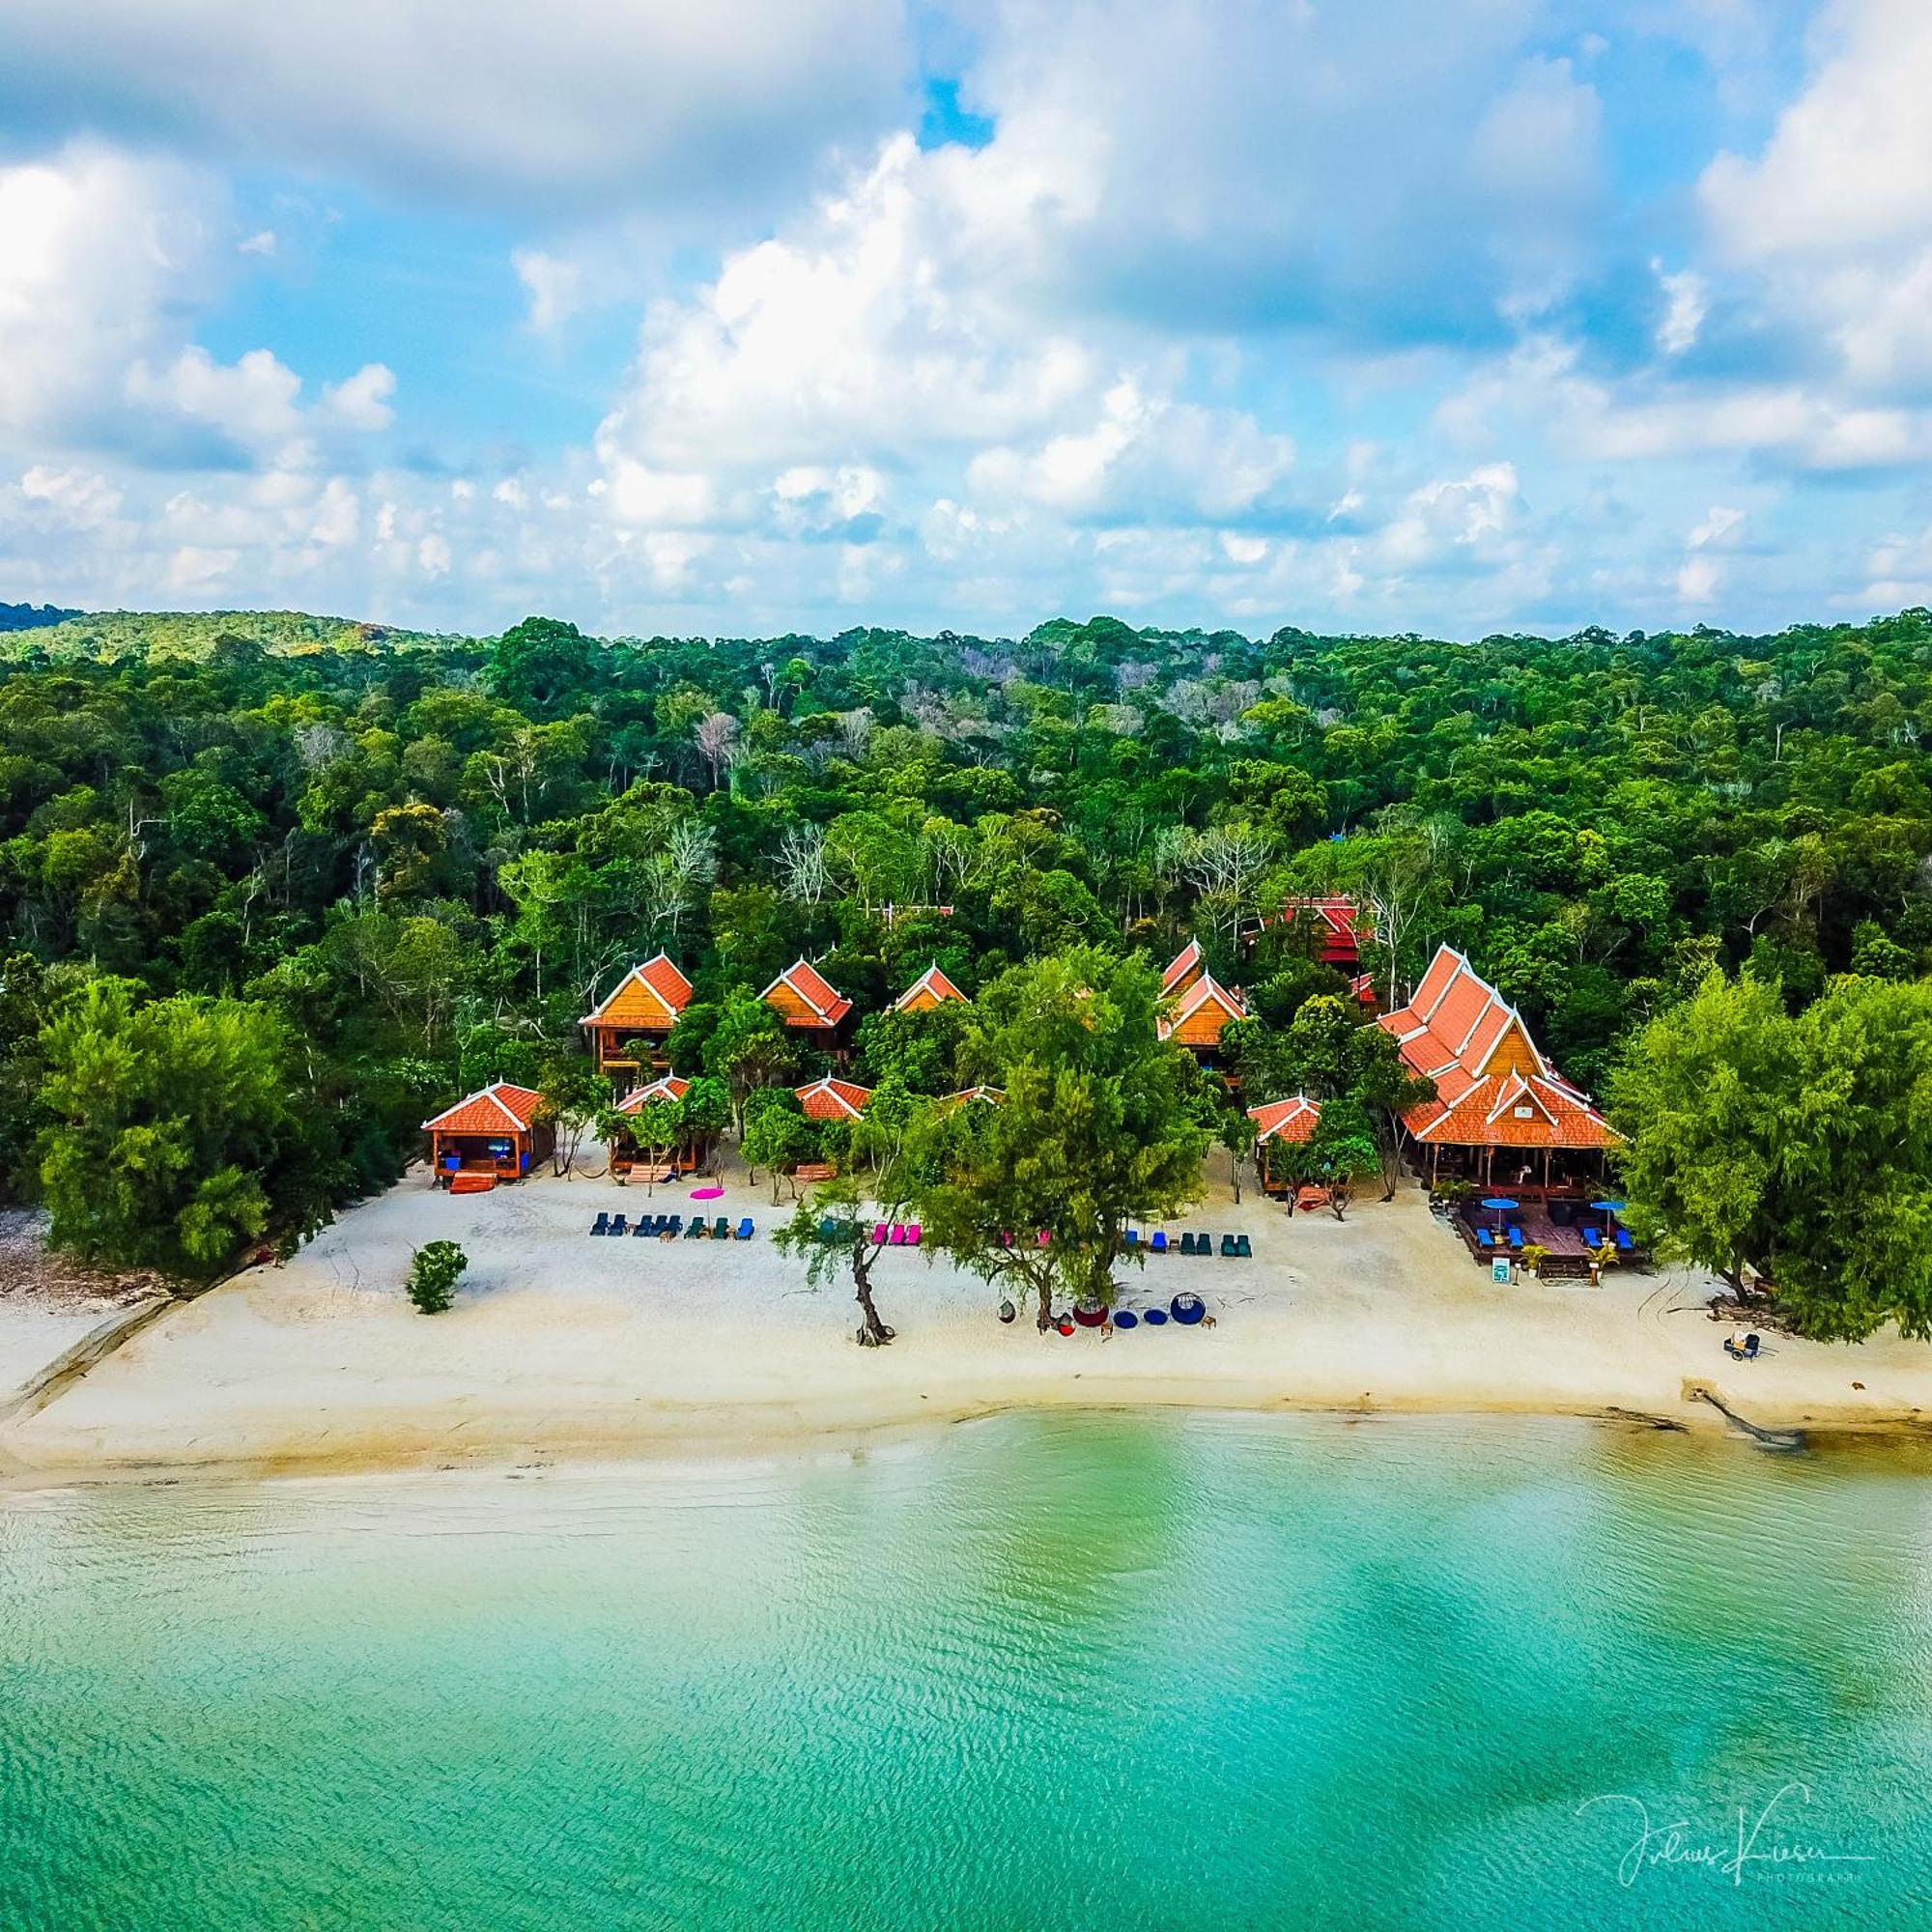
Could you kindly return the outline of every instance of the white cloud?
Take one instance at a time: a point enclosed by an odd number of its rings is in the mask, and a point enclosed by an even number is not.
[[[1646,371],[1616,381],[1585,373],[1578,345],[1551,336],[1531,336],[1507,356],[1485,366],[1436,409],[1436,425],[1458,440],[1490,441],[1499,435],[1535,436],[1565,455],[1637,464],[1709,453],[1762,454],[1804,469],[1824,471],[1900,467],[1932,458],[1932,412],[1909,407],[1872,406],[1823,385],[1741,381],[1693,383]]]
[[[1722,548],[1740,541],[1747,522],[1747,512],[1738,508],[1722,505],[1712,505],[1703,521],[1691,531],[1687,540],[1687,547],[1692,550]]]
[[[279,444],[296,434],[301,419],[297,401],[302,381],[266,349],[245,353],[235,364],[220,364],[200,346],[189,346],[160,370],[139,361],[128,371],[125,391],[135,409],[204,425],[243,447],[266,449]]]
[[[170,356],[181,345],[172,315],[207,273],[213,231],[223,218],[221,193],[201,174],[169,162],[142,161],[95,146],[81,146],[48,160],[0,170],[0,436],[57,439],[99,429],[121,409],[128,371],[148,359]]]
[[[360,503],[355,492],[344,478],[330,478],[325,487],[309,530],[312,542],[332,548],[353,544],[360,531]]]
[[[1735,257],[1752,261],[1794,252],[1831,257],[1932,230],[1932,14],[1922,0],[1832,0],[1816,35],[1823,53],[1807,88],[1784,110],[1765,150],[1755,162],[1729,152],[1714,160],[1702,180],[1702,196],[1719,240]]]
[[[598,449],[612,466],[626,457],[673,471],[835,461],[858,450],[922,455],[937,443],[980,442],[1049,421],[1092,382],[1090,357],[1071,338],[1016,317],[1009,292],[976,249],[999,242],[1003,163],[951,152],[924,156],[903,135],[888,143],[873,166],[823,200],[796,229],[727,257],[718,280],[689,301],[657,303],[646,319],[640,356],[628,392],[598,431]]]
[[[1676,573],[1675,587],[1680,598],[1692,604],[1707,604],[1714,599],[1723,581],[1723,568],[1719,559],[1708,554],[1696,554],[1687,558]]]
[[[242,254],[271,258],[277,251],[278,239],[274,231],[265,229],[246,236],[236,243],[237,251]]]
[[[1000,447],[980,453],[969,466],[968,480],[975,494],[994,498],[1017,498],[1081,516],[1156,514],[1211,521],[1252,510],[1286,474],[1294,459],[1291,439],[1263,432],[1249,414],[1177,403],[1165,395],[1148,395],[1133,379],[1122,379],[1102,395],[1097,419],[1088,426],[1060,433],[1030,452]]]
[[[229,224],[224,192],[199,170],[82,144],[44,161],[0,168],[0,444],[32,451],[99,449],[178,466],[314,462],[316,436],[385,428],[396,379],[374,363],[324,391],[319,409],[301,404],[302,379],[266,348],[223,363],[187,336],[193,311],[220,291],[219,242]]]
[[[1653,259],[1651,267],[1666,298],[1666,309],[1656,330],[1657,348],[1667,356],[1680,356],[1694,346],[1708,311],[1708,293],[1704,279],[1692,270],[1666,272],[1660,261]]]
[[[124,495],[99,473],[69,469],[56,470],[44,466],[34,466],[23,474],[18,487],[23,501],[50,506],[72,527],[93,529],[112,519],[120,509]]]
[[[560,327],[579,311],[583,301],[583,276],[581,265],[535,249],[518,249],[512,252],[512,266],[527,296],[526,326],[534,332],[547,335]]]
[[[0,39],[0,122],[56,132],[128,122],[242,160],[350,174],[388,189],[499,207],[606,210],[625,200],[711,211],[749,192],[782,190],[829,141],[875,132],[901,99],[908,36],[895,0],[11,0]]]
[[[368,363],[340,384],[325,385],[323,396],[323,413],[351,431],[379,432],[391,426],[395,414],[388,402],[398,385],[393,372],[381,363]]]

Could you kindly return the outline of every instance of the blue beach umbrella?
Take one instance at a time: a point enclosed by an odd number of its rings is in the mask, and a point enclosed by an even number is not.
[[[1502,1213],[1519,1208],[1519,1202],[1513,1198],[1503,1197],[1492,1197],[1482,1200],[1481,1205],[1484,1208],[1495,1210],[1497,1217],[1497,1226],[1500,1231]]]
[[[1594,1200],[1591,1205],[1594,1209],[1611,1213],[1618,1213],[1625,1210],[1627,1205],[1623,1200],[1609,1199]]]

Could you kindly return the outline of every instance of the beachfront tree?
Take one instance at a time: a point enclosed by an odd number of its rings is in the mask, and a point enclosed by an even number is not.
[[[774,1206],[780,1201],[780,1181],[798,1165],[815,1158],[819,1151],[819,1136],[815,1124],[805,1118],[795,1093],[788,1088],[775,1087],[755,1089],[745,1100],[741,1151],[753,1179],[759,1167],[771,1170]]]
[[[281,1024],[263,1007],[226,999],[143,1000],[139,987],[124,980],[101,978],[60,1000],[40,1037],[43,1067],[41,1103],[46,1123],[38,1137],[39,1177],[55,1244],[95,1259],[189,1276],[211,1275],[270,1225],[273,1205],[263,1179],[270,1177],[287,1192],[298,1178],[277,1172],[283,1161],[298,1166],[310,1157],[291,1097],[294,1046]]]
[[[468,1259],[460,1244],[441,1238],[413,1250],[405,1291],[419,1312],[428,1315],[446,1311],[453,1303],[457,1281],[468,1266]]]
[[[1323,1103],[1315,1130],[1303,1150],[1326,1192],[1336,1220],[1343,1221],[1356,1185],[1364,1177],[1380,1172],[1381,1154],[1365,1110],[1352,1096],[1345,1095]]]
[[[585,1057],[565,1054],[547,1063],[538,1080],[539,1118],[550,1122],[554,1128],[553,1169],[557,1176],[568,1176],[572,1171],[585,1132],[597,1122],[610,1097],[609,1084]]]
[[[688,1128],[684,1102],[668,1094],[644,1102],[622,1118],[622,1129],[627,1129],[644,1159],[647,1196],[652,1195],[661,1173],[673,1162]]]
[[[861,1347],[880,1347],[892,1341],[896,1331],[882,1321],[872,1295],[872,1274],[882,1250],[872,1237],[876,1225],[904,1221],[917,1188],[916,1169],[925,1145],[917,1130],[930,1103],[909,1093],[901,1083],[890,1079],[875,1090],[864,1115],[849,1124],[844,1162],[838,1173],[800,1203],[791,1221],[774,1235],[781,1251],[804,1259],[809,1282],[814,1289],[849,1277],[863,1316],[855,1336]]]
[[[927,1111],[921,1125],[912,1186],[926,1238],[971,1273],[1035,1299],[1039,1328],[1049,1327],[1056,1295],[1106,1304],[1129,1222],[1168,1217],[1200,1197],[1208,1102],[1192,1057],[1155,1033],[1161,998],[1158,974],[1139,955],[1122,960],[1094,948],[1082,948],[1003,973],[979,997],[961,1045],[961,1077],[1003,1093],[1000,1100]]]
[[[1733,981],[1715,970],[1690,998],[1650,1021],[1613,1071],[1608,1090],[1611,1117],[1627,1139],[1615,1153],[1633,1229],[1659,1251],[1711,1269],[1741,1293],[1747,1268],[1768,1273],[1777,1238],[1773,1199],[1779,1161],[1781,1127],[1801,1103],[1804,1073],[1796,1028],[1776,986],[1747,975]]]
[[[782,1077],[797,1071],[801,1053],[780,1014],[748,986],[739,985],[726,996],[702,1048],[703,1070],[725,1083],[730,1096],[735,1126],[744,1132],[746,1100],[753,1091],[777,1084]]]
[[[1761,1277],[1794,1329],[1817,1339],[1861,1340],[1890,1320],[1915,1338],[1932,1337],[1932,983],[1846,976],[1794,1018],[1777,989],[1746,975],[1733,982],[1714,972],[1690,999],[1658,1016],[1639,1035],[1611,1079],[1612,1117],[1629,1138],[1616,1155],[1634,1228],[1661,1247],[1717,1271],[1738,1292],[1747,1268]]]
[[[1230,1153],[1235,1205],[1240,1205],[1243,1168],[1253,1155],[1257,1139],[1257,1125],[1252,1117],[1238,1105],[1230,1103],[1221,1107],[1214,1117],[1214,1138]]]
[[[716,1171],[716,1143],[726,1127],[730,1117],[728,1093],[723,1081],[707,1076],[700,1076],[692,1080],[681,1104],[683,1129],[687,1139],[711,1146],[713,1151],[705,1164],[710,1171]]]

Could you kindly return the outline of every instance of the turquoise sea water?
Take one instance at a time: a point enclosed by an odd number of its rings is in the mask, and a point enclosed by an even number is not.
[[[1774,1458],[1728,1444],[1568,1423],[1055,1415],[1005,1419],[878,1451],[690,1467],[112,1489],[0,1496],[0,1928],[600,1927],[1925,1927],[1932,1915],[1932,1459],[1894,1449]],[[1641,1803],[1696,1861],[1629,1864]],[[1741,1866],[1727,1872],[1739,1828],[1791,1783]],[[1772,1861],[1800,1848],[1848,1855],[1840,1862]]]

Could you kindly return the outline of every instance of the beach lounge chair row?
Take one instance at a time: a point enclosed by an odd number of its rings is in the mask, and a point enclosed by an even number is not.
[[[892,1245],[919,1246],[921,1242],[923,1230],[920,1224],[875,1224],[872,1233],[872,1241],[875,1246]]]
[[[755,1232],[752,1217],[742,1217],[734,1230],[727,1216],[720,1216],[708,1224],[703,1216],[693,1216],[688,1226],[682,1213],[640,1215],[633,1228],[622,1211],[613,1216],[601,1210],[588,1232],[593,1236],[672,1239],[677,1238],[751,1239]]]
[[[1184,1232],[1179,1236],[1179,1250],[1181,1255],[1206,1257],[1215,1253],[1214,1236],[1206,1233]],[[1125,1245],[1130,1252],[1144,1246],[1152,1254],[1165,1254],[1172,1251],[1166,1231],[1156,1231],[1144,1243],[1137,1230],[1130,1229],[1126,1231]],[[1253,1259],[1253,1252],[1250,1235],[1222,1234],[1218,1252],[1224,1258]]]

